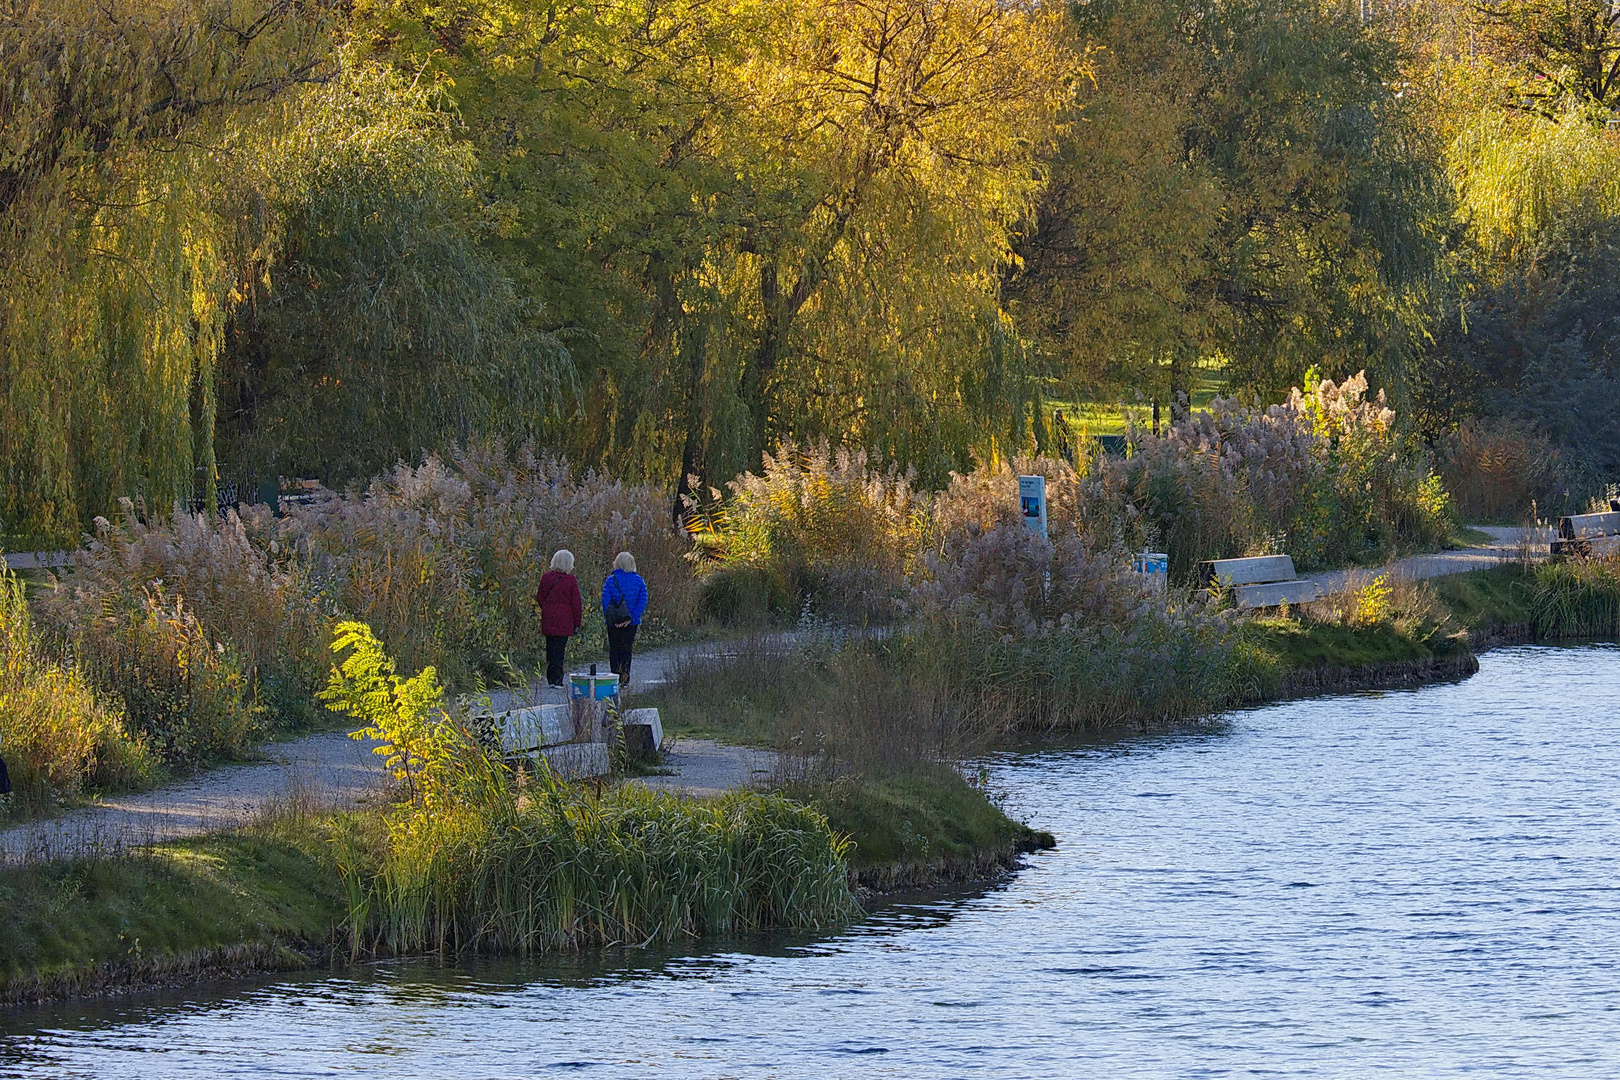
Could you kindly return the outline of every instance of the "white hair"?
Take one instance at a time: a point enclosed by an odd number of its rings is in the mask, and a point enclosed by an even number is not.
[[[553,556],[550,563],[550,569],[557,570],[567,573],[571,573],[575,563],[574,555],[566,549],[559,549]]]
[[[636,572],[636,565],[634,557],[627,551],[621,551],[616,557],[614,563],[614,569],[627,571],[632,573]]]

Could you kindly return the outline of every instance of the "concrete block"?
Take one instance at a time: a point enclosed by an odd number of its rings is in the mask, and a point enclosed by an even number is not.
[[[1206,586],[1218,583],[1235,586],[1293,580],[1297,576],[1291,556],[1286,555],[1256,557],[1207,561],[1200,564],[1198,581]]]
[[[545,705],[495,714],[492,718],[500,737],[503,750],[508,753],[523,753],[537,748],[573,741],[574,729],[568,705]]]
[[[1233,599],[1236,607],[1242,609],[1304,603],[1310,602],[1320,598],[1322,594],[1317,582],[1306,580],[1293,580],[1238,586],[1233,588]]]
[[[654,708],[640,708],[629,710],[622,714],[620,720],[627,748],[634,754],[650,755],[662,746],[664,736],[658,710]]]
[[[1559,537],[1566,540],[1589,538],[1620,534],[1620,511],[1596,514],[1576,515],[1562,517],[1559,522],[1558,531]]]
[[[1575,539],[1553,540],[1550,545],[1550,554],[1554,556],[1571,556],[1588,558],[1612,556],[1620,552],[1620,535],[1613,536],[1594,536]]]
[[[610,775],[612,771],[611,759],[608,746],[604,743],[571,743],[538,749],[532,756],[545,760],[560,778],[569,780],[590,778]]]

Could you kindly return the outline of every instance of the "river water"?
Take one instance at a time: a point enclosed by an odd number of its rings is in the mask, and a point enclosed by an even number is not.
[[[1057,835],[1060,845],[993,889],[893,903],[844,933],[817,937],[762,937],[665,953],[617,952],[577,960],[447,966],[425,962],[202,988],[140,1001],[68,1006],[0,1016],[0,1077],[320,1076],[473,1078],[562,1074],[590,1077],[1070,1077],[1362,1076],[1613,1077],[1620,1074],[1620,887],[1614,831],[1620,806],[1620,649],[1523,647],[1486,654],[1479,674],[1457,685],[1281,704],[1236,714],[1208,730],[996,758],[990,773],[1013,811]]]

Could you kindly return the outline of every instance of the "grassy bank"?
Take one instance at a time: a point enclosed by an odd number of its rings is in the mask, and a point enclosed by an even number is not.
[[[0,1004],[121,992],[141,987],[435,951],[525,952],[680,939],[776,926],[831,927],[857,914],[853,894],[985,877],[1010,867],[1020,852],[1051,846],[1052,838],[1009,820],[985,795],[953,772],[884,781],[796,785],[784,797],[741,793],[714,800],[683,800],[634,788],[525,797],[502,813],[440,814],[411,820],[374,813],[326,817],[290,815],[237,832],[168,843],[125,855],[10,868],[0,880],[0,905],[12,916],[0,925]]]
[[[985,878],[1014,867],[1020,854],[1054,847],[1053,836],[1011,819],[981,790],[950,769],[938,769],[877,780],[848,775],[826,783],[789,785],[785,793],[808,803],[824,814],[833,831],[849,839],[849,880],[858,890],[879,892]]]
[[[346,908],[336,864],[321,831],[306,822],[165,844],[129,855],[9,868],[0,880],[0,904],[10,917],[0,922],[0,1004],[95,993],[207,976],[305,967],[323,957],[337,937]]]

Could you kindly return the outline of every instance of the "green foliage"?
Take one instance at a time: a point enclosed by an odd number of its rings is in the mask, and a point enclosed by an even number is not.
[[[350,923],[357,941],[380,951],[482,950],[526,953],[620,942],[651,943],[704,934],[783,927],[822,928],[839,924],[858,911],[846,885],[843,840],[834,837],[821,815],[781,797],[738,792],[713,801],[686,800],[629,785],[595,797],[583,789],[569,789],[542,772],[538,785],[521,803],[451,804],[402,812],[392,821],[388,850],[363,901],[365,916]]]
[[[258,150],[265,171],[276,178],[265,213],[281,227],[279,248],[234,314],[220,376],[222,466],[241,481],[287,474],[319,476],[335,487],[468,437],[531,434],[571,379],[567,353],[539,327],[543,309],[522,296],[506,265],[482,244],[499,222],[479,200],[480,163],[471,145],[456,139],[443,88],[365,59],[351,45],[334,80],[298,94]]]
[[[1382,394],[1368,400],[1366,378],[1360,374],[1340,384],[1308,378],[1304,392],[1295,387],[1286,402],[1264,409],[1242,408],[1232,399],[1213,400],[1210,411],[1181,418],[1161,436],[1133,430],[1131,457],[1096,461],[1077,498],[1094,531],[1120,530],[1130,547],[1167,551],[1175,579],[1187,581],[1199,560],[1287,552],[1304,568],[1360,563],[1443,546],[1456,528],[1455,512],[1421,442],[1398,425]]]
[[[1025,265],[1015,285],[1026,326],[1041,333],[1061,385],[1092,393],[1139,392],[1175,406],[1200,358],[1223,359],[1235,387],[1270,397],[1316,366],[1337,377],[1369,369],[1399,397],[1408,363],[1421,346],[1449,208],[1436,160],[1398,89],[1398,51],[1345,4],[1108,0],[1073,6],[1072,33],[1095,52],[1097,82],[1079,94],[1079,111],[1064,131],[1035,230],[1022,243]]]
[[[1420,388],[1428,427],[1441,430],[1469,417],[1495,418],[1540,432],[1561,453],[1560,475],[1543,496],[1543,516],[1580,506],[1620,470],[1620,420],[1605,404],[1609,387],[1620,372],[1620,344],[1609,316],[1620,297],[1620,148],[1587,118],[1572,114],[1556,122],[1485,115],[1464,130],[1453,147],[1453,166],[1472,243],[1459,270],[1465,290],[1460,316],[1443,327]]]
[[[1620,11],[1605,0],[1480,0],[1477,5],[1488,45],[1514,68],[1516,76],[1505,89],[1510,106],[1552,117],[1571,107],[1611,108],[1620,103]]]
[[[377,741],[374,753],[383,757],[394,776],[403,783],[409,799],[431,809],[447,802],[456,803],[469,800],[482,804],[504,792],[504,780],[499,774],[500,767],[473,736],[463,719],[448,711],[435,670],[429,666],[407,680],[397,676],[394,662],[366,624],[347,620],[336,625],[331,651],[350,654],[332,669],[327,687],[318,695],[329,707],[367,725],[351,734],[352,739]]]
[[[56,659],[41,640],[29,610],[22,582],[8,569],[0,568],[0,752],[6,759],[13,788],[11,809],[27,817],[75,797],[86,785],[99,787],[132,786],[151,780],[159,765],[147,747],[130,735],[115,697],[100,695],[77,665]]]
[[[305,821],[164,844],[130,855],[101,859],[83,858],[11,868],[0,879],[0,902],[11,915],[0,928],[0,1003],[17,1004],[44,997],[85,995],[157,982],[215,974],[309,967],[309,952],[323,949],[338,931],[345,911],[335,867],[319,828]]]
[[[941,476],[992,428],[1006,428],[1031,388],[1016,364],[1019,346],[997,305],[997,276],[1011,262],[1010,235],[1028,211],[1040,180],[1039,156],[1071,67],[1046,12],[1034,7],[965,0],[935,6],[912,0],[809,5],[793,0],[741,4],[629,2],[576,8],[466,0],[446,10],[383,2],[367,10],[402,68],[428,63],[454,77],[456,101],[483,159],[501,221],[496,245],[521,263],[584,374],[580,400],[550,434],[571,457],[635,477],[722,479],[751,468],[783,437],[852,436]]]

